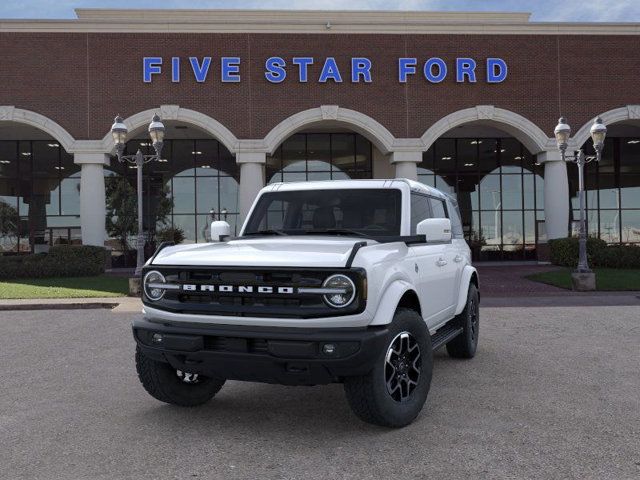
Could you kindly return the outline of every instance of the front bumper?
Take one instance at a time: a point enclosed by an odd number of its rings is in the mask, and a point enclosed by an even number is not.
[[[352,328],[332,329],[230,326],[226,325],[205,326],[158,323],[141,319],[133,321],[133,336],[143,353],[153,359],[168,363],[177,370],[229,379],[293,385],[307,385],[324,384],[341,381],[343,377],[367,374],[385,350],[388,333],[387,327]],[[326,352],[325,345],[333,345],[333,353]]]

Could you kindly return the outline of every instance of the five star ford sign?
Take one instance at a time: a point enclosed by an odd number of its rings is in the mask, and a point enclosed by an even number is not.
[[[284,57],[272,56],[265,60],[264,76],[270,83],[280,83],[285,81],[289,75],[295,78],[301,83],[306,83],[311,79],[321,83],[331,82],[342,83],[345,77],[353,83],[370,83],[374,81],[375,66],[368,57],[351,57],[347,73],[340,68],[334,57],[327,57],[323,60],[318,60],[313,57],[294,57],[287,61]],[[397,78],[400,83],[406,83],[411,77],[421,76],[429,83],[439,83],[446,79],[450,70],[458,83],[476,83],[478,75],[476,73],[478,62],[474,58],[460,57],[450,62],[438,57],[429,58],[423,62],[416,58],[400,57],[397,63]],[[185,71],[199,83],[207,82],[211,69],[212,57],[172,57],[167,61],[162,57],[143,57],[143,79],[145,83],[151,83],[155,75],[170,74],[172,82],[179,83]],[[241,81],[241,57],[220,57],[219,81],[226,83],[236,83]],[[508,70],[507,64],[503,59],[490,57],[485,59],[486,69],[484,80],[488,83],[501,83],[507,78]]]

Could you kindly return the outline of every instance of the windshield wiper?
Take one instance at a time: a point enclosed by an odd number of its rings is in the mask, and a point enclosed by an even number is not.
[[[263,235],[271,235],[284,236],[288,235],[284,232],[279,230],[266,229],[268,230],[261,230],[253,232],[246,232],[242,235],[244,236]]]
[[[372,237],[364,233],[357,231],[349,229],[337,228],[332,228],[328,229],[317,229],[309,230],[305,231],[305,234],[318,234],[341,235],[347,235],[356,236],[364,238],[372,238]]]

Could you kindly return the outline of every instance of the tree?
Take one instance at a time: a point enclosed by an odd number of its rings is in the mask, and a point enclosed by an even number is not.
[[[8,243],[13,247],[17,241],[19,230],[19,221],[20,221],[18,212],[16,208],[1,200],[0,201],[0,244]]]
[[[123,177],[112,176],[105,179],[106,201],[106,229],[110,236],[117,238],[123,251],[131,249],[128,239],[137,233],[137,196],[136,191],[127,179]],[[151,207],[151,211],[145,212],[145,220],[153,219],[152,225],[146,225],[153,235],[157,224],[166,225],[174,203],[166,184],[161,190],[156,200]],[[152,234],[146,238],[152,238]]]

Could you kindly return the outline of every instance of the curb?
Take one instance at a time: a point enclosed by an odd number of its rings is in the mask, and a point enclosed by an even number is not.
[[[75,303],[52,303],[48,304],[44,303],[24,304],[0,304],[0,311],[17,311],[40,310],[58,310],[81,309],[113,309],[119,306],[119,303],[115,302],[77,302]]]

